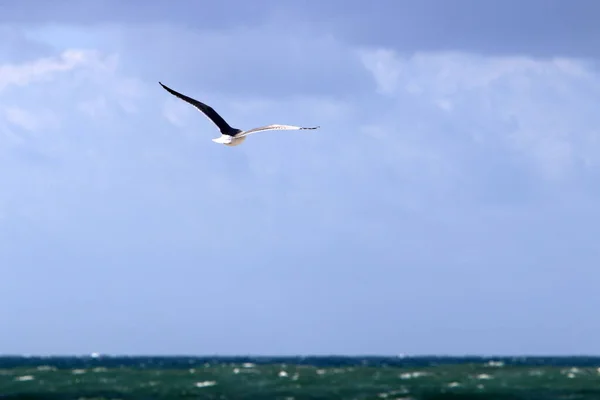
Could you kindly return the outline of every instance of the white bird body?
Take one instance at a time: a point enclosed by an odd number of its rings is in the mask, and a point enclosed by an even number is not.
[[[312,127],[304,127],[289,125],[273,124],[251,129],[246,131],[231,127],[213,108],[199,101],[184,95],[166,86],[159,82],[160,85],[171,94],[187,102],[195,107],[213,122],[219,129],[221,133],[220,137],[212,139],[213,142],[230,146],[237,146],[244,142],[247,136],[253,133],[257,132],[273,130],[311,130],[318,129],[320,126]]]
[[[212,139],[213,142],[226,145],[229,146],[236,146],[240,144],[245,141],[246,137],[245,136],[241,137],[234,137],[227,135],[221,135],[220,137]]]

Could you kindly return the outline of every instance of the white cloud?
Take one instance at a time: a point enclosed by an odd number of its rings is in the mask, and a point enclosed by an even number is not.
[[[114,154],[119,151],[114,138],[122,131],[120,119],[123,111],[127,113],[136,112],[139,99],[144,89],[137,80],[123,75],[119,69],[118,57],[95,50],[67,50],[54,56],[17,64],[0,65],[0,121],[0,185],[14,188],[0,193],[0,213],[20,216],[31,203],[39,205],[28,210],[36,210],[38,218],[57,212],[52,206],[53,200],[60,201],[60,190],[51,195],[53,189],[59,188],[67,193],[75,187],[105,187],[107,172],[113,168]],[[56,170],[67,166],[74,168],[59,175]],[[35,170],[40,165],[45,167],[41,170]],[[31,185],[21,185],[21,181]]]
[[[184,127],[187,123],[192,114],[192,106],[178,99],[167,98],[164,102],[162,111],[164,116],[169,122],[178,127]]]
[[[113,91],[114,95],[122,109],[131,114],[139,112],[137,105],[138,102],[143,95],[144,91],[143,85],[136,78],[125,77],[121,76],[119,80],[113,86]]]
[[[117,54],[104,54],[98,50],[76,49],[68,49],[56,56],[43,58],[19,64],[10,64],[0,65],[0,95],[4,89],[13,86],[19,86],[23,87],[35,83],[48,83],[63,77],[69,77],[68,81],[61,84],[61,89],[42,93],[49,98],[64,97],[68,90],[78,90],[70,105],[91,117],[99,118],[106,115],[109,108],[107,95],[110,99],[110,104],[118,105],[121,109],[129,113],[135,113],[139,111],[136,105],[138,101],[143,94],[143,90],[138,80],[123,76],[118,76],[119,58]],[[0,97],[4,104],[4,113],[10,121],[28,130],[39,129],[41,125],[54,126],[57,119],[56,114],[48,110],[59,105],[48,101],[44,98],[32,98],[28,96],[20,96],[18,92],[12,91],[10,97]],[[29,103],[44,104],[43,111],[37,111],[33,112],[29,106],[15,106],[21,97],[27,97]],[[86,92],[81,89],[87,85],[96,85],[95,90],[90,90]],[[24,114],[27,107],[28,115]]]
[[[139,80],[119,74],[119,57],[115,54],[105,54],[97,50],[77,49],[68,49],[53,57],[47,57],[18,64],[10,64],[0,65],[0,113],[9,124],[30,131],[55,129],[67,118],[73,120],[77,111],[89,118],[97,119],[108,117],[112,111],[119,109],[129,113],[138,113],[137,103],[144,92]],[[11,86],[21,88],[7,92]]]
[[[402,72],[402,64],[393,50],[383,49],[377,49],[375,50],[361,51],[358,54],[367,69],[372,73],[377,85],[378,90],[380,93],[387,94],[393,93],[396,89]]]
[[[58,128],[60,124],[60,120],[57,114],[46,109],[32,111],[17,107],[8,107],[4,109],[5,118],[8,122],[19,127],[32,132],[39,131],[42,129],[54,129]]]
[[[109,111],[109,107],[105,96],[98,96],[97,97],[79,102],[77,108],[82,112],[92,118],[101,118],[107,115]]]
[[[18,65],[9,64],[0,66],[0,91],[9,85],[14,85],[23,86],[33,82],[42,81],[50,79],[57,73],[69,71],[84,66],[94,65],[99,62],[98,55],[95,51],[78,50],[66,50],[57,57],[44,58]]]
[[[591,166],[600,155],[600,148],[595,140],[600,122],[600,115],[591,104],[596,104],[600,94],[600,77],[585,60],[559,58],[555,59],[536,59],[528,57],[489,57],[460,53],[418,53],[408,56],[402,56],[390,50],[361,50],[360,56],[366,68],[371,72],[380,92],[395,96],[400,107],[410,103],[426,107],[429,119],[447,121],[444,129],[451,128],[456,141],[467,139],[481,147],[491,146],[500,151],[507,151],[514,157],[525,157],[544,179],[565,179],[583,165]]]

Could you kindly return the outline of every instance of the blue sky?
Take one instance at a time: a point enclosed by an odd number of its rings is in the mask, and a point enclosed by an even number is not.
[[[0,353],[55,354],[109,353],[131,354],[600,354],[599,329],[600,235],[600,76],[599,72],[600,2],[543,0],[489,2],[458,0],[379,1],[375,8],[362,1],[291,2],[277,1],[170,2],[158,0],[141,7],[114,0],[66,1],[22,0],[0,6],[0,250]],[[242,129],[274,123],[322,127],[319,131],[271,132],[253,135],[241,146],[230,148],[212,143],[219,131],[194,109],[166,93],[157,81],[210,104],[234,126]]]

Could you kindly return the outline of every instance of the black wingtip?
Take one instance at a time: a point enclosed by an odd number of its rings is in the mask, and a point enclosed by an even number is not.
[[[168,92],[172,93],[172,90],[161,82],[160,81],[158,82],[163,88],[164,89],[168,91]]]

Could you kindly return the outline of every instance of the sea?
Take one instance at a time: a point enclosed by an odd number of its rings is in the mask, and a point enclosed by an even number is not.
[[[462,399],[517,400],[600,400],[600,357],[336,357],[120,357],[94,354],[82,357],[32,357],[12,356],[0,357],[0,400],[17,399],[96,399],[276,399],[289,400],[316,399],[457,400]]]

